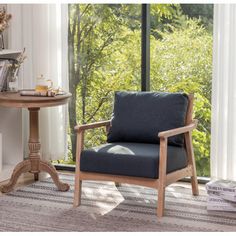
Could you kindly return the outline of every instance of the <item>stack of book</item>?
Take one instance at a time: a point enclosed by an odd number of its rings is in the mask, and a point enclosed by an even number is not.
[[[22,52],[20,51],[16,51],[5,49],[7,50],[3,49],[5,50],[0,51],[0,92],[2,91],[6,91],[8,87],[8,77],[12,69],[12,65],[16,62],[18,57],[20,56]]]
[[[227,211],[232,211],[236,212],[236,181],[220,180],[215,180],[217,181],[212,181],[206,184],[207,194],[208,192],[208,197],[207,210]]]
[[[10,68],[10,64],[9,60],[0,60],[0,91],[2,91],[6,90],[7,86],[7,78]]]
[[[26,90],[21,90],[20,93],[21,96],[31,96],[48,97],[54,97],[58,95],[62,95],[66,94],[66,92],[61,90],[60,92],[59,89],[54,89],[56,90],[50,89],[46,91],[36,91],[32,89],[28,89]]]

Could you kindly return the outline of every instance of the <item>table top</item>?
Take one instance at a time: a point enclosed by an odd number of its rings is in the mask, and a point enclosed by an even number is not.
[[[21,96],[19,92],[16,93],[12,92],[0,92],[0,107],[6,107],[25,108],[34,108],[49,107],[61,105],[66,104],[71,96],[71,94],[67,93],[63,95],[58,95],[54,97],[25,96]]]

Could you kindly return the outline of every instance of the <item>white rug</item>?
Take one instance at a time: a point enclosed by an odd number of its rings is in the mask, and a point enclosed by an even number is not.
[[[118,188],[111,182],[83,182],[82,206],[76,208],[72,208],[74,175],[60,175],[61,179],[70,184],[71,190],[67,192],[59,192],[50,179],[32,184],[26,187],[21,188],[4,196],[0,197],[0,231],[236,231],[236,214],[227,212],[208,212],[206,209],[206,194],[205,190],[200,190],[200,196],[192,196],[190,188],[182,187],[179,183],[168,187],[166,193],[165,216],[159,220],[156,216],[157,192],[153,189],[125,184]]]

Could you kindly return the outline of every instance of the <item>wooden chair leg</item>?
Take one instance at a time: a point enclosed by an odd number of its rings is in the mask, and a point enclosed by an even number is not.
[[[77,178],[75,180],[74,196],[74,201],[73,205],[74,207],[78,207],[81,203],[81,193],[82,181]]]
[[[158,198],[157,211],[157,215],[158,217],[162,217],[164,213],[165,193],[165,188],[161,187],[159,188],[158,189]]]
[[[192,176],[191,178],[192,190],[192,194],[196,196],[200,195],[199,194],[198,184],[197,177],[196,176]]]
[[[115,186],[118,187],[122,186],[121,185],[121,183],[115,182]]]
[[[160,150],[159,169],[159,175],[158,194],[158,198],[157,211],[157,215],[158,217],[162,217],[164,213],[165,194],[166,180],[166,175],[167,157],[167,139],[165,138],[161,138],[160,141]]]
[[[83,148],[84,140],[84,132],[82,131],[77,133],[77,140],[76,157],[76,169],[75,178],[74,195],[74,201],[73,206],[76,207],[80,205],[81,203],[81,192],[82,182],[80,178],[80,155]]]
[[[199,195],[198,183],[197,179],[196,166],[195,161],[193,148],[192,141],[191,133],[189,132],[185,134],[186,149],[187,151],[188,159],[190,166],[191,164],[192,170],[191,182],[192,188],[192,194],[195,195]]]

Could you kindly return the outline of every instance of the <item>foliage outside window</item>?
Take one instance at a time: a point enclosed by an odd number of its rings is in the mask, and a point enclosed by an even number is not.
[[[210,176],[210,133],[211,111],[211,91],[212,69],[212,50],[213,46],[212,33],[213,5],[209,4],[183,4],[179,5],[175,5],[175,12],[172,13],[172,18],[166,19],[166,23],[162,25],[160,31],[158,26],[152,28],[150,52],[151,58],[151,69],[150,73],[151,83],[151,90],[157,91],[161,91],[194,93],[195,97],[194,108],[194,117],[199,120],[198,128],[193,133],[193,142],[197,168],[197,172],[198,176]],[[155,10],[152,16],[152,22],[155,22]]]
[[[137,4],[70,4],[69,9],[69,61],[70,91],[73,96],[69,105],[69,115],[70,119],[69,136],[70,161],[75,157],[75,137],[73,128],[76,124],[88,123],[101,120],[108,120],[111,116],[114,91],[119,90],[141,91],[141,5]],[[180,91],[195,94],[195,117],[200,120],[198,128],[193,134],[198,176],[209,176],[210,138],[211,97],[212,57],[212,29],[213,7],[209,4],[151,4],[151,42],[150,46],[151,64],[150,76],[151,82],[151,91],[167,91],[171,92]],[[97,145],[106,140],[106,133],[102,130],[90,131],[86,133],[85,142],[86,147]]]

